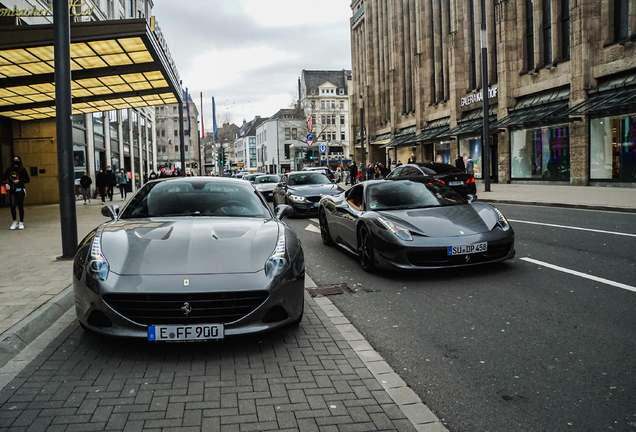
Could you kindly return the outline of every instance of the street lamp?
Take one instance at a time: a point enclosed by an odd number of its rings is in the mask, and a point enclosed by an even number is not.
[[[365,181],[366,177],[366,158],[364,140],[364,103],[362,93],[359,97],[360,111],[360,131],[361,153],[361,163],[360,172],[361,180]]]

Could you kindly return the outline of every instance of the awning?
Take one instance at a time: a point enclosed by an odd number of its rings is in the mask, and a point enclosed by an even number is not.
[[[392,147],[396,147],[412,139],[415,135],[415,133],[406,133],[408,134],[400,135],[396,135],[391,141],[386,144],[382,145],[380,148]]]
[[[568,107],[568,101],[561,101],[552,104],[537,106],[517,111],[510,111],[509,115],[495,122],[491,127],[506,127],[510,128],[519,127],[524,128],[548,125],[560,122],[569,122],[569,118],[565,113]]]
[[[568,107],[569,101],[569,86],[565,86],[548,90],[519,98],[515,107],[511,108],[507,116],[495,122],[491,127],[524,128],[543,126],[563,122],[569,122],[569,117],[565,113]]]
[[[447,136],[458,136],[480,134],[480,132],[483,128],[483,109],[478,109],[469,112],[463,119],[459,121],[458,125],[447,132]],[[492,130],[494,124],[497,120],[497,109],[494,105],[489,108],[489,126]]]
[[[616,90],[608,92],[592,94],[589,99],[565,111],[564,115],[588,115],[591,117],[603,117],[611,115],[616,115],[636,112],[636,87],[631,88]]]
[[[159,44],[160,37],[149,28],[146,19],[100,21],[71,24],[71,43],[72,109],[75,114],[175,103],[183,99],[177,71],[167,51]],[[55,117],[55,85],[54,78],[53,25],[0,27],[0,115],[18,120],[29,120]]]
[[[370,141],[370,144],[375,145],[382,145],[387,143],[391,141],[390,133],[386,134],[384,134],[377,137]]]
[[[450,117],[444,117],[446,118],[437,119],[432,121],[428,123],[427,127],[422,130],[420,134],[417,135],[410,140],[410,143],[433,141],[437,138],[441,138],[445,136],[450,129],[449,125],[450,123]]]

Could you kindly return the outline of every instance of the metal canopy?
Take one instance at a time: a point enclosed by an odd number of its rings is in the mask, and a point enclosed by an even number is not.
[[[449,130],[444,136],[454,136],[473,135],[481,130],[483,126],[483,109],[477,109],[468,112],[464,118],[460,120],[457,126]],[[489,127],[492,128],[497,119],[497,106],[489,106]]]
[[[575,106],[564,112],[564,115],[588,115],[591,117],[604,117],[610,115],[615,115],[631,113],[636,111],[636,87],[633,88],[616,90],[608,92],[592,94],[589,99]]]
[[[561,122],[569,122],[569,117],[564,113],[568,106],[568,101],[559,101],[551,104],[531,107],[517,111],[511,111],[508,116],[496,122],[492,127],[506,127],[510,128],[519,127],[525,127],[544,126]]]
[[[77,23],[71,24],[72,113],[77,114],[174,103],[183,101],[177,71],[144,19]],[[17,120],[29,120],[56,117],[53,39],[53,25],[0,27],[0,115]]]
[[[419,142],[424,142],[431,141],[437,138],[443,137],[450,130],[449,126],[450,122],[450,117],[446,117],[434,120],[428,123],[426,128],[422,129],[421,133],[412,138],[409,142],[400,144],[404,145]]]

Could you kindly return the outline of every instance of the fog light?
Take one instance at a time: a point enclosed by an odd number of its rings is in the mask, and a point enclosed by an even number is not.
[[[288,314],[284,308],[280,306],[275,306],[268,311],[264,316],[262,320],[263,323],[270,323],[283,321],[289,318]]]
[[[102,312],[98,310],[93,310],[90,314],[88,319],[88,323],[93,326],[98,327],[112,327],[112,321]]]

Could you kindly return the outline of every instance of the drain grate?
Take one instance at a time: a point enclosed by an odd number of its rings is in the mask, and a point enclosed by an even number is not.
[[[312,297],[323,296],[327,296],[338,295],[346,293],[352,293],[353,291],[345,284],[336,284],[334,285],[324,285],[311,288],[306,288],[309,293]]]

